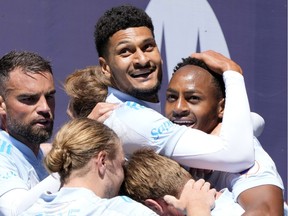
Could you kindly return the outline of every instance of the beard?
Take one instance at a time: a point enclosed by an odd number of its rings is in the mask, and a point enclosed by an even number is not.
[[[135,88],[131,88],[129,92],[130,95],[141,100],[147,101],[148,98],[151,98],[151,96],[157,95],[160,89],[161,85],[161,81],[158,81],[154,87],[149,89],[143,89]]]
[[[21,137],[29,143],[29,144],[34,145],[38,145],[44,142],[45,142],[51,138],[53,129],[53,120],[50,125],[46,127],[37,127],[39,126],[33,124],[33,122],[30,122],[30,124],[24,124],[14,119],[7,116],[7,129],[11,135],[16,134],[17,134],[17,137]]]

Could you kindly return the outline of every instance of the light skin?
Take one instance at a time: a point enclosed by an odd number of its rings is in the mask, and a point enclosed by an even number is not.
[[[215,91],[215,87],[211,83],[212,76],[206,71],[202,69],[200,77],[199,68],[195,66],[188,65],[179,69],[173,76],[169,84],[166,95],[167,97],[165,110],[167,117],[176,123],[187,122],[192,122],[188,126],[199,129],[206,132],[213,130],[213,125],[216,126],[223,116],[224,104],[220,105],[222,101],[217,99],[213,93]],[[283,207],[282,190],[276,186],[270,185],[262,185],[246,190],[239,195],[238,202],[246,211],[244,215],[283,215]],[[211,120],[211,123],[203,124],[200,122],[206,122]],[[194,125],[193,122],[197,122]]]
[[[100,56],[99,62],[105,75],[109,77],[112,83],[118,90],[134,96],[138,94],[137,98],[151,102],[158,102],[158,98],[157,94],[159,89],[162,77],[162,62],[161,57],[151,30],[146,27],[136,27],[134,28],[128,28],[124,30],[121,30],[112,35],[108,43],[108,56],[104,58]]]
[[[8,90],[6,95],[0,96],[0,101],[1,129],[6,131],[12,136],[26,145],[37,155],[39,151],[39,144],[49,139],[52,133],[53,127],[55,103],[55,88],[52,74],[47,71],[40,73],[24,73],[21,68],[16,68],[10,72],[10,77],[6,84]]]
[[[195,215],[200,216],[205,216],[211,215],[211,210],[214,205],[216,196],[221,194],[214,189],[210,189],[210,183],[206,182],[202,179],[196,181],[192,179],[187,179],[187,182],[184,187],[178,200],[176,197],[170,195],[166,195],[162,198],[156,200],[152,199],[145,199],[145,205],[154,211],[158,214],[162,216],[182,216],[186,215],[191,216]]]
[[[214,189],[210,189],[210,184],[206,182],[202,179],[195,181],[191,178],[185,185],[183,189],[179,199],[169,195],[165,195],[164,198],[167,206],[168,203],[168,207],[172,208],[172,206],[182,211],[182,212],[186,211],[186,215],[191,216],[195,215],[200,216],[210,216],[211,214],[211,210],[214,206],[215,198],[217,192],[219,196],[219,193]],[[171,212],[173,213],[168,215],[174,215],[176,216],[175,212]],[[178,213],[179,215],[183,215],[182,213]]]

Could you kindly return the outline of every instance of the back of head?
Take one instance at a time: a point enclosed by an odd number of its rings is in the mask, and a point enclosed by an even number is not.
[[[101,151],[105,151],[111,160],[115,158],[120,145],[119,139],[113,130],[112,130],[103,124],[87,118],[78,118],[70,121],[60,128],[53,141],[51,150],[45,158],[45,165],[50,172],[59,172],[61,182],[62,184],[69,182],[69,177],[71,173],[77,171],[77,174],[82,176],[89,172],[89,169],[85,169],[86,165],[90,161],[92,157],[97,156]]]
[[[23,73],[33,73],[50,72],[52,75],[52,69],[49,61],[46,60],[39,55],[35,53],[26,51],[11,51],[3,56],[0,60],[0,94],[6,93],[5,92],[5,84],[9,77],[10,72],[17,68],[21,68],[23,71]]]
[[[176,162],[170,159],[160,155],[156,153],[151,149],[142,149],[133,153],[131,157],[125,166],[125,176],[121,191],[122,194],[129,196],[136,201],[144,203],[145,199],[153,199],[155,200],[163,198],[164,195],[169,194],[174,196],[179,197],[182,190],[185,184],[191,177],[189,173],[184,169]]]
[[[65,91],[70,98],[69,105],[69,110],[72,114],[74,118],[79,117],[87,117],[91,112],[97,103],[104,102],[107,96],[108,92],[108,88],[109,82],[103,74],[102,74],[100,66],[92,66],[79,70],[78,70],[71,74],[67,77],[64,83],[64,87]]]
[[[154,27],[151,19],[145,11],[139,8],[129,5],[121,5],[123,6],[114,7],[108,10],[103,14],[95,25],[94,38],[99,57],[105,57],[106,55],[107,47],[109,38],[115,33],[121,30],[124,30],[131,27],[140,27],[144,26],[150,29],[154,36]]]

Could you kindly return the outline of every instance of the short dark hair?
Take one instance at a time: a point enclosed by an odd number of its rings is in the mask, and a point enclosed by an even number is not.
[[[215,85],[215,87],[219,90],[218,94],[219,92],[225,99],[225,86],[222,75],[219,74],[210,69],[204,62],[200,60],[189,56],[190,57],[184,58],[182,58],[182,62],[179,62],[175,67],[173,71],[175,72],[173,74],[177,72],[180,68],[185,66],[188,65],[194,65],[202,68],[208,71],[213,77],[213,82]]]
[[[52,72],[52,68],[49,61],[46,60],[36,53],[32,52],[24,51],[10,51],[10,52],[4,55],[0,60],[0,93],[4,93],[5,86],[5,82],[9,79],[9,75],[11,71],[13,71],[16,67],[20,68],[25,72],[37,73],[47,71],[53,74]]]
[[[126,29],[132,27],[139,27],[144,26],[150,29],[154,38],[154,27],[151,19],[145,11],[139,8],[135,7],[131,5],[122,5],[117,7],[114,7],[108,10],[103,14],[98,21],[95,26],[94,37],[95,44],[98,52],[99,57],[102,57],[106,55],[108,41],[111,36],[118,31]]]

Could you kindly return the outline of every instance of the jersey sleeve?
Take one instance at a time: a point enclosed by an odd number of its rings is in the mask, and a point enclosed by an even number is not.
[[[224,78],[227,91],[227,98],[222,127],[219,136],[210,135],[198,130],[174,124],[156,111],[140,105],[135,102],[129,101],[124,102],[118,109],[114,110],[112,114],[104,123],[115,131],[122,141],[125,153],[129,155],[139,148],[148,146],[154,149],[158,153],[168,156],[185,166],[207,169],[211,169],[232,172],[238,172],[249,168],[254,162],[253,137],[253,132],[248,101],[243,76],[235,72],[224,72]]]
[[[246,171],[239,174],[229,174],[228,177],[230,179],[232,187],[232,192],[234,196],[235,201],[237,201],[238,196],[244,191],[250,188],[263,185],[273,185],[278,187],[284,190],[283,182],[278,172],[275,164],[273,160],[263,148],[259,142],[256,138],[254,138],[255,154],[255,163],[251,168]]]

